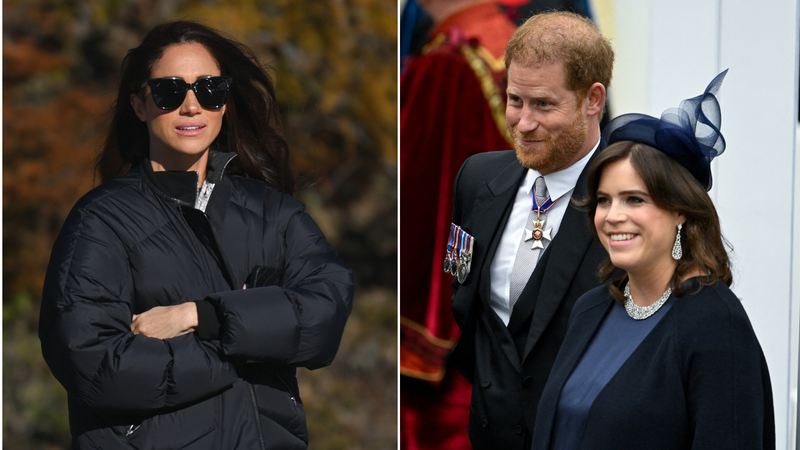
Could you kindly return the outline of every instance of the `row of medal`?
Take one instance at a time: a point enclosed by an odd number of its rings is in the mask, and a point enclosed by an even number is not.
[[[444,272],[455,276],[461,285],[465,282],[470,270],[474,241],[474,237],[462,230],[460,226],[451,223],[451,230],[444,262]]]

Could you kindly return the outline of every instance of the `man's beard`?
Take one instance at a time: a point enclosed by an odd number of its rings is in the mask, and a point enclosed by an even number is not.
[[[559,132],[552,134],[540,129],[525,135],[520,134],[516,125],[510,127],[510,132],[512,136],[517,158],[524,167],[532,169],[544,174],[555,172],[564,169],[566,165],[572,161],[575,156],[581,149],[586,139],[588,131],[588,125],[586,119],[577,111],[571,124]],[[537,149],[533,149],[522,145],[518,140],[542,140],[544,145]]]

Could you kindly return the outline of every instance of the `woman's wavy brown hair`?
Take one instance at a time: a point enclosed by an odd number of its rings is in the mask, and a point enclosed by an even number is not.
[[[648,192],[655,205],[665,210],[680,212],[686,219],[681,232],[683,254],[668,284],[675,295],[680,296],[686,294],[680,285],[682,280],[691,270],[699,269],[708,275],[700,277],[700,285],[712,285],[719,279],[729,287],[733,281],[726,243],[721,233],[719,219],[714,205],[703,186],[680,164],[662,152],[648,145],[630,141],[621,141],[610,145],[599,153],[590,167],[587,180],[587,199],[577,203],[586,209],[594,238],[599,239],[594,224],[594,218],[597,207],[597,190],[604,170],[609,164],[627,159],[645,184]],[[621,271],[608,258],[601,266],[599,274],[604,283],[612,279]],[[620,279],[611,283],[610,290],[615,299],[622,302],[624,297],[620,289],[627,281],[627,273]]]
[[[130,50],[122,62],[122,74],[117,98],[109,113],[111,117],[110,129],[96,162],[95,173],[103,182],[123,175],[149,155],[149,137],[147,125],[138,119],[130,103],[130,95],[140,92],[142,84],[150,78],[152,68],[168,46],[186,43],[198,43],[204,46],[215,59],[223,75],[232,77],[233,81],[221,130],[210,147],[211,151],[237,152],[238,156],[228,166],[232,172],[260,180],[281,191],[292,194],[295,188],[294,179],[289,163],[289,148],[282,136],[279,114],[273,81],[254,53],[247,46],[225,37],[218,31],[199,23],[188,21],[177,21],[157,26],[150,31],[139,46]]]

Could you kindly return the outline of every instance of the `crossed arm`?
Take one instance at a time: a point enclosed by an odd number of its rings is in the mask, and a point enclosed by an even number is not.
[[[211,294],[206,299],[215,305],[221,324],[219,341],[202,341],[191,334],[198,325],[197,305],[193,302],[154,308],[135,316],[130,315],[134,293],[124,248],[102,220],[79,213],[69,219],[56,244],[45,284],[39,332],[44,356],[54,374],[74,399],[99,411],[149,411],[189,403],[225,388],[238,379],[234,361],[251,360],[316,368],[329,364],[338,349],[343,329],[352,307],[353,283],[352,274],[335,254],[311,219],[299,209],[285,223],[286,255],[284,285],[235,290]]]

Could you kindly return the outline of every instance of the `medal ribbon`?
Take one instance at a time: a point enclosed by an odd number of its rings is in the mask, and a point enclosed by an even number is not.
[[[466,233],[462,230],[460,230],[459,249],[458,247],[459,266],[465,262],[464,259],[465,254],[464,251],[466,243]]]
[[[451,230],[449,240],[447,246],[447,254],[450,255],[452,254],[453,243],[455,236],[455,231],[456,225],[452,223],[451,224]]]
[[[555,201],[548,197],[548,199],[540,206],[538,205],[535,193],[535,190],[532,190],[532,210],[537,212],[539,214],[543,213],[549,210],[561,197],[557,198]]]
[[[467,254],[467,261],[468,267],[467,265],[468,270],[471,265],[471,261],[473,250],[474,239],[472,236],[468,236],[468,245],[466,250]]]
[[[454,247],[452,252],[451,253],[451,260],[453,264],[457,265],[459,260],[458,253],[458,248],[460,244],[461,236],[461,230],[460,226],[456,226],[455,232],[456,234],[456,238]]]

